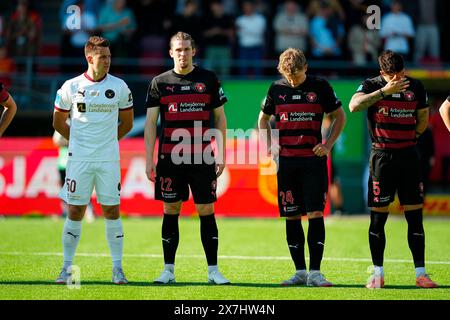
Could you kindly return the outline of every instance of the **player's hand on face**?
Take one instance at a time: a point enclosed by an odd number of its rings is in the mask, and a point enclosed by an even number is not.
[[[216,174],[218,178],[221,174],[222,174],[225,167],[225,164],[216,164]]]
[[[384,86],[383,90],[385,93],[385,95],[391,95],[395,93],[404,92],[409,86],[409,80],[406,78],[401,78],[397,75],[396,75]]]
[[[147,162],[146,167],[146,173],[147,177],[150,181],[155,182],[156,168],[156,167],[153,161],[149,162]]]
[[[328,156],[329,152],[330,154],[330,150],[329,148],[322,144],[317,144],[312,150],[315,154],[315,155],[319,157]]]

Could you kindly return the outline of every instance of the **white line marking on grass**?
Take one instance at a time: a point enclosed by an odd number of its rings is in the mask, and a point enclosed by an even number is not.
[[[219,255],[219,259],[242,260],[291,260],[291,257],[271,256],[237,256]],[[41,256],[63,256],[63,253],[55,252],[0,252],[0,255],[8,256],[9,255],[14,255],[18,256],[22,255]],[[350,258],[330,257],[326,257],[322,260],[329,261],[360,262],[372,262],[371,258]],[[164,256],[161,254],[123,254],[124,257],[137,258],[161,258]],[[110,254],[106,253],[76,253],[76,256],[89,257],[103,257],[110,258]],[[384,261],[388,262],[397,263],[412,263],[412,260],[402,259],[385,259]],[[204,259],[204,255],[177,255],[177,257],[182,258],[197,258]],[[427,264],[433,264],[450,265],[450,261],[426,261]],[[307,256],[305,260],[308,260]]]

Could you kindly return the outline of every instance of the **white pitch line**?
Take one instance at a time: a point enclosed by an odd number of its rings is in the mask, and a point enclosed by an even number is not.
[[[237,256],[219,255],[219,259],[242,260],[291,260],[291,257],[271,256]],[[6,256],[9,255],[22,256],[20,255],[43,256],[63,256],[63,253],[55,252],[0,252],[0,256],[2,255]],[[360,262],[372,262],[371,258],[346,258],[328,257],[324,257],[323,260],[328,261]],[[124,257],[135,258],[161,258],[164,256],[161,254],[123,254]],[[109,258],[111,254],[103,253],[76,253],[76,256],[89,257],[104,257]],[[397,263],[412,263],[412,260],[400,259],[385,259],[384,261],[388,262]],[[182,258],[197,258],[204,259],[204,255],[177,255],[177,257]],[[450,265],[450,261],[426,261],[427,264]],[[305,260],[308,260],[307,256]]]

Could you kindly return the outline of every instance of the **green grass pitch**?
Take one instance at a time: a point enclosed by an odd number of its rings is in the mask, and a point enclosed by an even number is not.
[[[326,220],[326,241],[322,271],[335,286],[331,288],[283,287],[278,284],[293,275],[294,269],[285,240],[285,228],[283,219],[242,219],[218,218],[219,234],[219,266],[224,275],[234,283],[228,286],[207,285],[207,268],[199,233],[199,220],[195,217],[180,217],[180,243],[177,254],[175,276],[178,283],[168,286],[156,285],[151,282],[160,274],[163,264],[160,230],[161,218],[124,218],[125,243],[124,248],[124,270],[131,283],[120,286],[111,284],[111,264],[103,219],[98,219],[92,224],[83,223],[82,235],[74,263],[79,266],[81,273],[81,285],[78,289],[52,283],[60,271],[62,260],[61,235],[63,220],[46,218],[0,218],[0,299],[103,299],[200,300],[293,300],[312,299],[316,300],[333,299],[406,300],[450,299],[450,220],[441,218],[425,218],[427,271],[441,287],[436,289],[420,289],[415,287],[414,269],[406,238],[407,224],[403,217],[390,217],[386,226],[387,244],[385,255],[385,276],[386,288],[381,290],[369,290],[364,287],[371,263],[367,234],[369,216],[354,217],[333,217]],[[302,222],[306,234],[307,222]]]

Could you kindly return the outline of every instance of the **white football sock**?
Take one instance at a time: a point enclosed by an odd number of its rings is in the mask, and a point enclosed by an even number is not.
[[[78,244],[81,236],[81,225],[82,227],[81,221],[74,221],[66,218],[63,229],[62,238],[63,245],[64,263],[63,268],[67,268],[72,265],[72,263],[75,253]]]
[[[122,222],[120,218],[113,220],[105,219],[106,231],[106,236],[110,250],[111,255],[114,268],[122,268],[123,243],[124,235],[123,231]]]
[[[218,271],[218,266],[216,265],[210,265],[212,266],[208,266],[208,274],[212,273],[213,272]]]
[[[415,267],[416,278],[420,276],[422,276],[426,274],[425,267],[417,267],[416,269]]]
[[[172,273],[173,275],[174,271],[174,264],[165,264],[164,266],[164,270],[166,270]]]
[[[384,276],[384,273],[383,266],[374,266],[374,273],[378,275]]]

